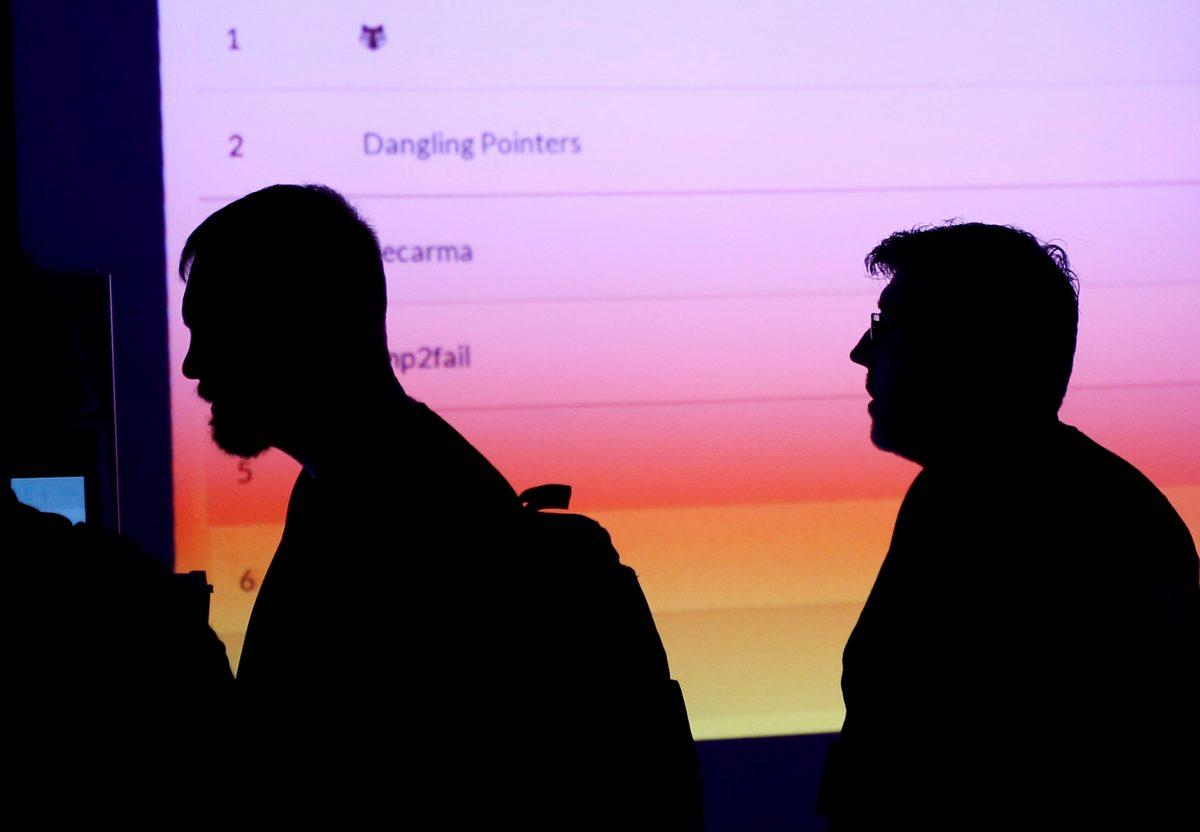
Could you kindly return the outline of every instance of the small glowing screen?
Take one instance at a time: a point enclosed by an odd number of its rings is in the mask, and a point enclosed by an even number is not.
[[[40,477],[12,478],[10,482],[14,493],[18,501],[44,512],[62,515],[73,523],[86,522],[85,478],[81,476],[61,476],[59,477]]]

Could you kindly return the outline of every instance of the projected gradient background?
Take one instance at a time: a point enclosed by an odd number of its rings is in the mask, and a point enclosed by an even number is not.
[[[207,569],[215,590],[212,621],[236,660],[255,592],[277,543],[296,465],[278,454],[241,464],[210,445],[207,408],[179,370],[187,345],[175,265],[187,233],[225,202],[273,182],[325,182],[347,194],[376,228],[388,258],[390,344],[405,389],[446,416],[520,488],[552,480],[575,485],[575,508],[601,520],[642,578],[700,738],[829,731],[841,726],[840,653],[885,551],[897,506],[916,468],[870,448],[863,371],[847,360],[881,288],[863,273],[862,256],[891,230],[953,218],[1017,224],[1065,246],[1082,280],[1080,351],[1062,417],[1144,469],[1196,530],[1200,528],[1200,364],[1196,335],[1200,320],[1200,151],[1200,16],[1193,3],[895,3],[581,4],[164,3],[160,8],[177,551],[177,569]],[[348,593],[372,577],[330,556],[329,592]],[[472,139],[472,153],[413,153],[421,137],[447,152],[447,140]],[[362,27],[385,27],[372,50]]]

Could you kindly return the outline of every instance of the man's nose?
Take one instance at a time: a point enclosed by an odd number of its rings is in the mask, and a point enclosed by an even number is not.
[[[185,377],[194,380],[198,380],[197,370],[194,345],[189,345],[188,350],[183,360],[182,367],[182,372]]]
[[[852,350],[849,357],[852,362],[865,367],[869,367],[872,350],[872,341],[870,331],[865,331]]]

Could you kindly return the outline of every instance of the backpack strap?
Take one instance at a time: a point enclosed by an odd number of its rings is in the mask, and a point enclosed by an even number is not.
[[[544,484],[527,489],[519,495],[518,499],[522,506],[531,511],[539,511],[547,509],[557,509],[564,510],[568,509],[572,491],[571,486],[563,484]]]

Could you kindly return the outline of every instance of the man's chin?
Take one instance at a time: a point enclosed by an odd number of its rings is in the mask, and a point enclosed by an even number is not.
[[[245,458],[254,458],[266,451],[271,447],[269,440],[259,432],[243,426],[229,426],[225,420],[219,420],[214,418],[210,423],[212,438],[217,447],[230,455]]]
[[[894,454],[915,462],[918,455],[908,442],[904,438],[904,431],[898,431],[894,423],[886,418],[882,418],[878,415],[873,415],[871,423],[870,438],[873,445],[880,450]]]
[[[882,424],[878,418],[874,418],[871,423],[870,434],[870,438],[873,445],[877,448],[884,451],[893,451],[892,442],[889,431],[886,426]]]

